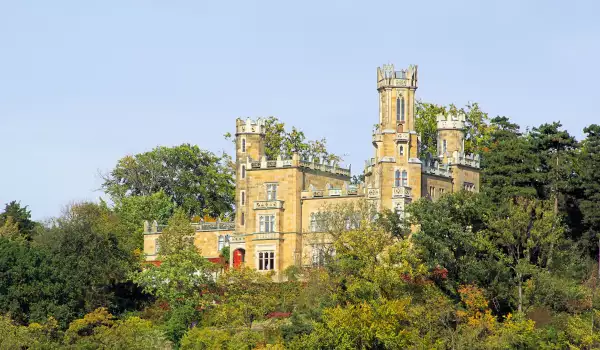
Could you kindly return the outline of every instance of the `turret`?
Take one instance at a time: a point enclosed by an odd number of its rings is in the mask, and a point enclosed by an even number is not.
[[[254,120],[248,118],[244,120],[239,117],[236,121],[236,160],[238,164],[246,162],[247,157],[250,157],[255,160],[259,160],[264,154],[264,141],[266,133],[265,121],[261,118]]]
[[[447,160],[452,158],[455,153],[462,155],[464,154],[464,141],[465,119],[465,114],[460,112],[459,113],[446,115],[442,114],[437,116],[437,133],[438,157],[441,159],[443,163],[447,163]]]

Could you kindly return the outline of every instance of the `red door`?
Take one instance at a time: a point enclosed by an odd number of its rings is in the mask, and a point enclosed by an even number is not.
[[[245,251],[242,249],[236,249],[233,253],[233,266],[236,268],[241,267],[244,261],[245,255]]]

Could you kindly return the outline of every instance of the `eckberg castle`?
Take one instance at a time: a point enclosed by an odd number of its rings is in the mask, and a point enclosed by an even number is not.
[[[236,119],[236,189],[235,222],[204,222],[192,224],[195,228],[194,243],[208,260],[218,260],[222,247],[230,245],[230,266],[245,266],[266,272],[275,271],[275,280],[284,278],[280,272],[290,266],[312,265],[318,250],[312,246],[307,236],[319,229],[314,220],[317,212],[329,204],[358,201],[363,199],[372,200],[378,209],[392,209],[402,215],[407,204],[422,197],[436,199],[442,194],[464,190],[478,192],[480,175],[479,157],[465,154],[464,149],[465,115],[437,116],[437,155],[421,157],[419,153],[420,137],[415,130],[415,92],[418,86],[418,68],[414,64],[403,70],[396,70],[392,64],[377,68],[377,90],[379,94],[379,119],[372,136],[375,156],[366,162],[364,171],[365,181],[360,185],[350,185],[350,169],[294,156],[290,159],[267,159],[265,155],[265,126],[263,120]],[[146,223],[144,229],[144,251],[148,261],[159,265],[157,240],[163,228],[156,223]]]

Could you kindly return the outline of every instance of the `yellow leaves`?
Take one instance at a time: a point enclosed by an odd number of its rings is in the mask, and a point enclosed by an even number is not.
[[[104,326],[105,327],[110,327],[115,323],[113,315],[108,312],[106,308],[99,308],[85,315],[83,319],[78,319],[72,322],[71,323],[65,334],[65,339],[68,344],[83,336],[88,336],[94,333],[95,328]]]

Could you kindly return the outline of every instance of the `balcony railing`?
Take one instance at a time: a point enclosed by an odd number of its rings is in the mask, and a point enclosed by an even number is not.
[[[262,233],[254,233],[254,240],[277,240],[281,238],[279,232],[266,232]]]
[[[378,133],[372,135],[372,141],[373,143],[380,142],[383,140],[383,135]]]
[[[342,190],[340,189],[329,189],[328,194],[330,196],[341,196],[342,192]]]
[[[192,223],[192,225],[195,229],[195,231],[205,231],[226,230],[234,230],[236,225],[235,226],[235,222],[204,222],[202,223]]]
[[[235,230],[236,222],[211,222],[189,223],[194,229],[196,231],[231,231]],[[147,220],[144,224],[144,233],[148,234],[155,233],[159,233],[163,232],[167,225],[158,225],[155,220],[151,225]]]
[[[245,241],[245,236],[241,235],[237,235],[239,236],[230,236],[229,240],[231,244],[232,243],[244,243]]]
[[[335,165],[330,165],[316,162],[304,161],[301,160],[299,164],[303,167],[314,170],[318,170],[331,173],[349,177],[350,175],[350,169],[341,168]]]
[[[409,133],[407,132],[404,132],[400,133],[396,133],[395,140],[398,142],[408,142],[410,137]]]
[[[273,200],[269,201],[254,201],[254,205],[253,206],[255,210],[266,209],[279,209],[283,208],[283,201],[279,200]]]
[[[393,187],[393,198],[406,198],[411,197],[411,187],[407,186],[400,186],[398,187]]]
[[[379,188],[368,188],[367,191],[367,198],[372,199],[379,198],[381,194]]]

